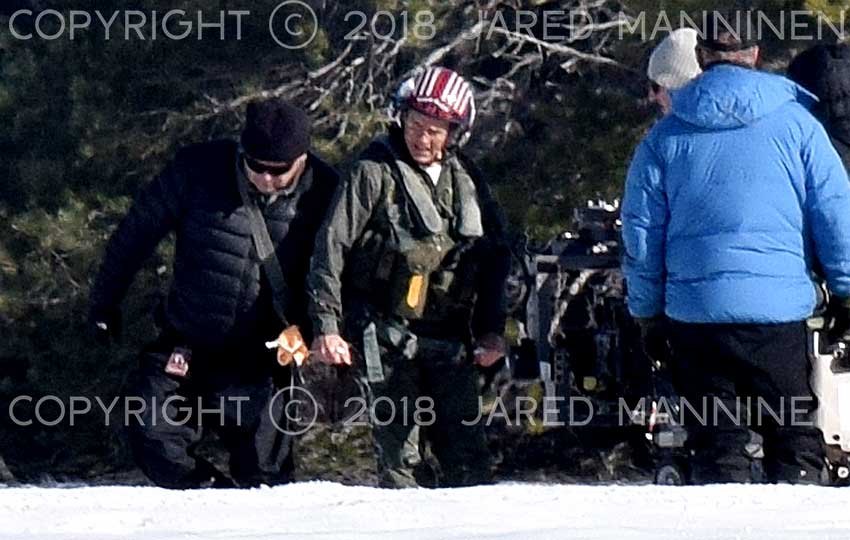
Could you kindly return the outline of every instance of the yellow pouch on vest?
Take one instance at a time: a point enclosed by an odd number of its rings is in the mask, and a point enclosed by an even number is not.
[[[421,319],[424,314],[429,298],[430,274],[439,267],[448,247],[432,240],[411,240],[406,244],[407,249],[398,253],[392,274],[389,312],[404,319],[412,320]]]
[[[422,304],[425,279],[425,276],[421,275],[415,275],[411,276],[406,299],[407,307],[411,309],[416,309],[421,304]]]
[[[393,311],[397,315],[406,319],[418,319],[423,316],[427,300],[429,278],[426,274],[413,273],[406,276],[406,283],[402,283],[403,289],[401,298],[398,298],[395,305]]]

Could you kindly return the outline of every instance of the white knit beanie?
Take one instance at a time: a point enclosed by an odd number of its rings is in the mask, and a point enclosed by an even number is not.
[[[696,30],[689,28],[681,28],[671,32],[667,37],[658,44],[651,54],[647,70],[647,76],[654,82],[670,90],[674,90],[683,86],[701,73],[696,54],[697,38],[698,34]]]

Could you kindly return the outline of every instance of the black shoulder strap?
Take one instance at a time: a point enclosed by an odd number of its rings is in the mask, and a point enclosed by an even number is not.
[[[245,179],[237,170],[236,178],[241,199],[248,212],[253,240],[265,274],[272,289],[272,299],[274,309],[284,326],[288,326],[284,310],[289,294],[286,282],[262,213],[256,204],[249,196]]]

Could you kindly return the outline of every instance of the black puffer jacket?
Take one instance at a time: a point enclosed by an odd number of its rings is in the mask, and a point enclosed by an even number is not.
[[[176,232],[176,251],[173,266],[173,282],[163,311],[165,330],[174,333],[189,345],[197,347],[216,347],[240,344],[244,341],[274,338],[282,329],[272,307],[270,287],[263,276],[252,238],[247,210],[242,204],[237,185],[237,144],[232,141],[215,141],[182,149],[156,180],[146,187],[110,240],[92,292],[92,320],[107,320],[117,309],[136,273],[161,239],[172,230]],[[323,219],[338,182],[336,171],[311,154],[306,170],[294,192],[266,205],[260,204],[290,290],[290,301],[286,307],[288,321],[308,328],[304,282],[313,248],[315,234]]]
[[[850,171],[850,44],[818,45],[803,52],[793,59],[788,69],[789,76],[817,96],[821,102],[814,109],[815,114],[822,120],[846,166]]]

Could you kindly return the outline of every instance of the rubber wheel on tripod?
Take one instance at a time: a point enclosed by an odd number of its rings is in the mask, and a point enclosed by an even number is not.
[[[684,476],[680,468],[674,464],[669,463],[661,465],[656,469],[655,480],[655,484],[660,485],[684,485],[685,483]]]

